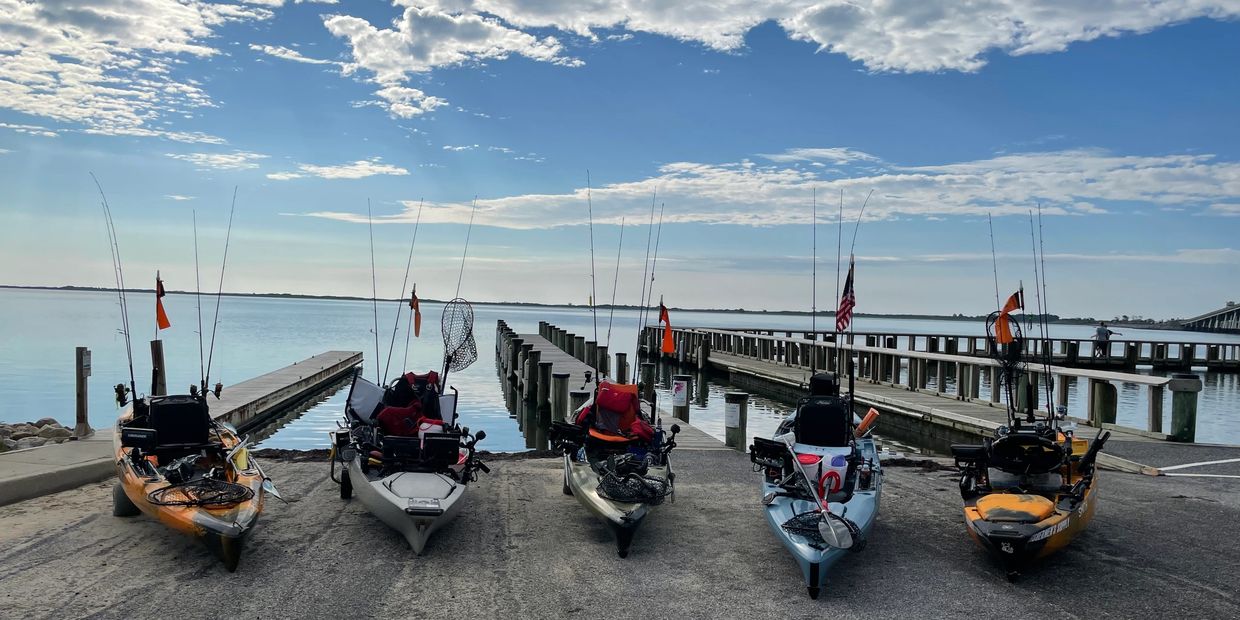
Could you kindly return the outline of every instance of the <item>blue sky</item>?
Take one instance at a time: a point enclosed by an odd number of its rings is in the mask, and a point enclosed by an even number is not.
[[[1043,206],[1050,311],[1069,316],[1190,316],[1240,297],[1240,9],[1231,3],[1115,1],[1090,7],[1010,0],[964,5],[948,2],[772,2],[757,6],[725,0],[629,3],[449,1],[436,3],[208,2],[197,0],[107,0],[100,2],[0,0],[0,275],[0,284],[107,285],[110,261],[91,170],[100,178],[113,205],[129,280],[144,283],[157,267],[174,290],[193,287],[191,212],[197,212],[204,263],[218,265],[231,192],[239,187],[228,290],[370,294],[366,199],[373,208],[381,295],[396,295],[420,199],[424,201],[413,276],[425,296],[451,296],[473,197],[479,203],[462,294],[473,299],[582,303],[589,294],[586,175],[590,177],[601,298],[609,297],[621,219],[626,223],[618,301],[639,299],[652,196],[665,210],[656,289],[671,305],[787,309],[809,306],[812,195],[819,196],[819,307],[834,306],[836,219],[843,190],[846,245],[864,198],[873,190],[858,237],[858,312],[983,313],[995,303],[987,215],[993,216],[1002,289],[1033,280],[1028,211]]]

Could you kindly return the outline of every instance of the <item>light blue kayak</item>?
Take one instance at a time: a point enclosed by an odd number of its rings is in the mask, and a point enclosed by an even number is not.
[[[794,519],[799,515],[818,514],[817,505],[813,500],[787,496],[777,483],[765,478],[761,486],[763,498],[772,497],[765,507],[765,515],[769,526],[783,545],[787,548],[799,565],[810,596],[815,599],[826,582],[828,572],[840,560],[861,550],[868,539],[878,512],[881,495],[882,477],[876,449],[872,439],[861,439],[856,442],[860,455],[874,463],[870,475],[872,483],[868,490],[855,490],[847,502],[828,502],[829,512],[844,518],[856,525],[860,535],[849,549],[833,547],[826,543],[816,528],[817,519],[809,522],[812,528],[786,528],[785,524],[798,524]],[[802,444],[794,444],[798,454],[810,452],[815,448]],[[806,516],[800,518],[808,521]]]
[[[762,500],[768,525],[798,563],[811,598],[817,598],[831,568],[846,556],[862,550],[872,530],[879,508],[882,485],[882,470],[874,440],[868,437],[865,429],[858,431],[850,399],[840,396],[833,376],[819,376],[818,387],[826,387],[799,402],[796,412],[783,422],[772,439],[756,438],[750,449],[751,460],[762,474]]]

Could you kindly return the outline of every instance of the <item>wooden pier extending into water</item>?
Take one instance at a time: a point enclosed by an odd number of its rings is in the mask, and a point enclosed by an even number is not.
[[[526,439],[526,448],[541,450],[549,448],[547,430],[553,420],[565,420],[590,398],[599,368],[616,368],[616,381],[623,382],[628,373],[626,354],[616,353],[616,364],[612,365],[606,348],[544,322],[539,322],[539,334],[518,334],[502,320],[497,323],[496,348],[496,366],[502,382],[506,404]],[[677,436],[678,450],[727,450],[722,442],[659,408],[653,390],[653,364],[647,364],[648,379],[644,383],[645,399],[654,404],[665,429],[675,422],[682,430]],[[601,377],[613,378],[605,371]]]

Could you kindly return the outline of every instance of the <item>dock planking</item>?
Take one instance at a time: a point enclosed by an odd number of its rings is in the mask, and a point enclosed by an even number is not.
[[[362,362],[362,353],[357,351],[327,351],[288,366],[230,386],[226,386],[218,400],[212,396],[208,398],[212,416],[216,419],[230,423],[242,430],[258,426],[285,407],[354,371]]]
[[[516,338],[521,338],[524,344],[533,344],[532,350],[540,351],[540,362],[552,362],[553,373],[569,373],[568,383],[570,391],[586,389],[591,385],[596,372],[594,368],[560,349],[545,338],[537,334],[518,334]],[[592,377],[587,384],[587,376]]]

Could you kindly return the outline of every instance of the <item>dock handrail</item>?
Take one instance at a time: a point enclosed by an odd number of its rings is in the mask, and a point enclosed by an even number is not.
[[[934,366],[936,375],[941,377],[954,371],[957,378],[954,394],[947,394],[946,381],[935,381],[934,392],[960,400],[980,402],[981,371],[988,371],[990,385],[997,385],[999,378],[999,363],[975,350],[972,354],[931,352],[818,339],[800,330],[786,330],[784,337],[748,331],[713,328],[682,327],[673,329],[677,361],[704,366],[712,354],[720,353],[793,368],[833,370],[842,366],[846,351],[857,355],[858,380],[918,391],[927,390],[930,365]],[[1147,402],[1146,429],[1128,429],[1140,434],[1182,441],[1194,441],[1197,397],[1202,382],[1193,375],[1171,377],[1073,367],[1055,364],[1047,372],[1039,365],[1030,365],[1028,376],[1032,382],[1044,381],[1047,374],[1053,377],[1079,379],[1085,382],[1085,417],[1079,419],[1099,428],[1116,427],[1119,399],[1115,383],[1129,384],[1146,390]],[[661,327],[647,326],[639,336],[639,347],[649,352],[659,350],[655,344],[660,337]],[[1167,389],[1172,392],[1173,416],[1170,435],[1163,433],[1164,396]],[[1067,389],[1055,390],[1055,403],[1045,403],[1046,408],[1069,405]],[[1001,390],[991,389],[989,403],[996,406],[1001,402]],[[900,373],[902,358],[907,360],[908,371],[903,378]]]

